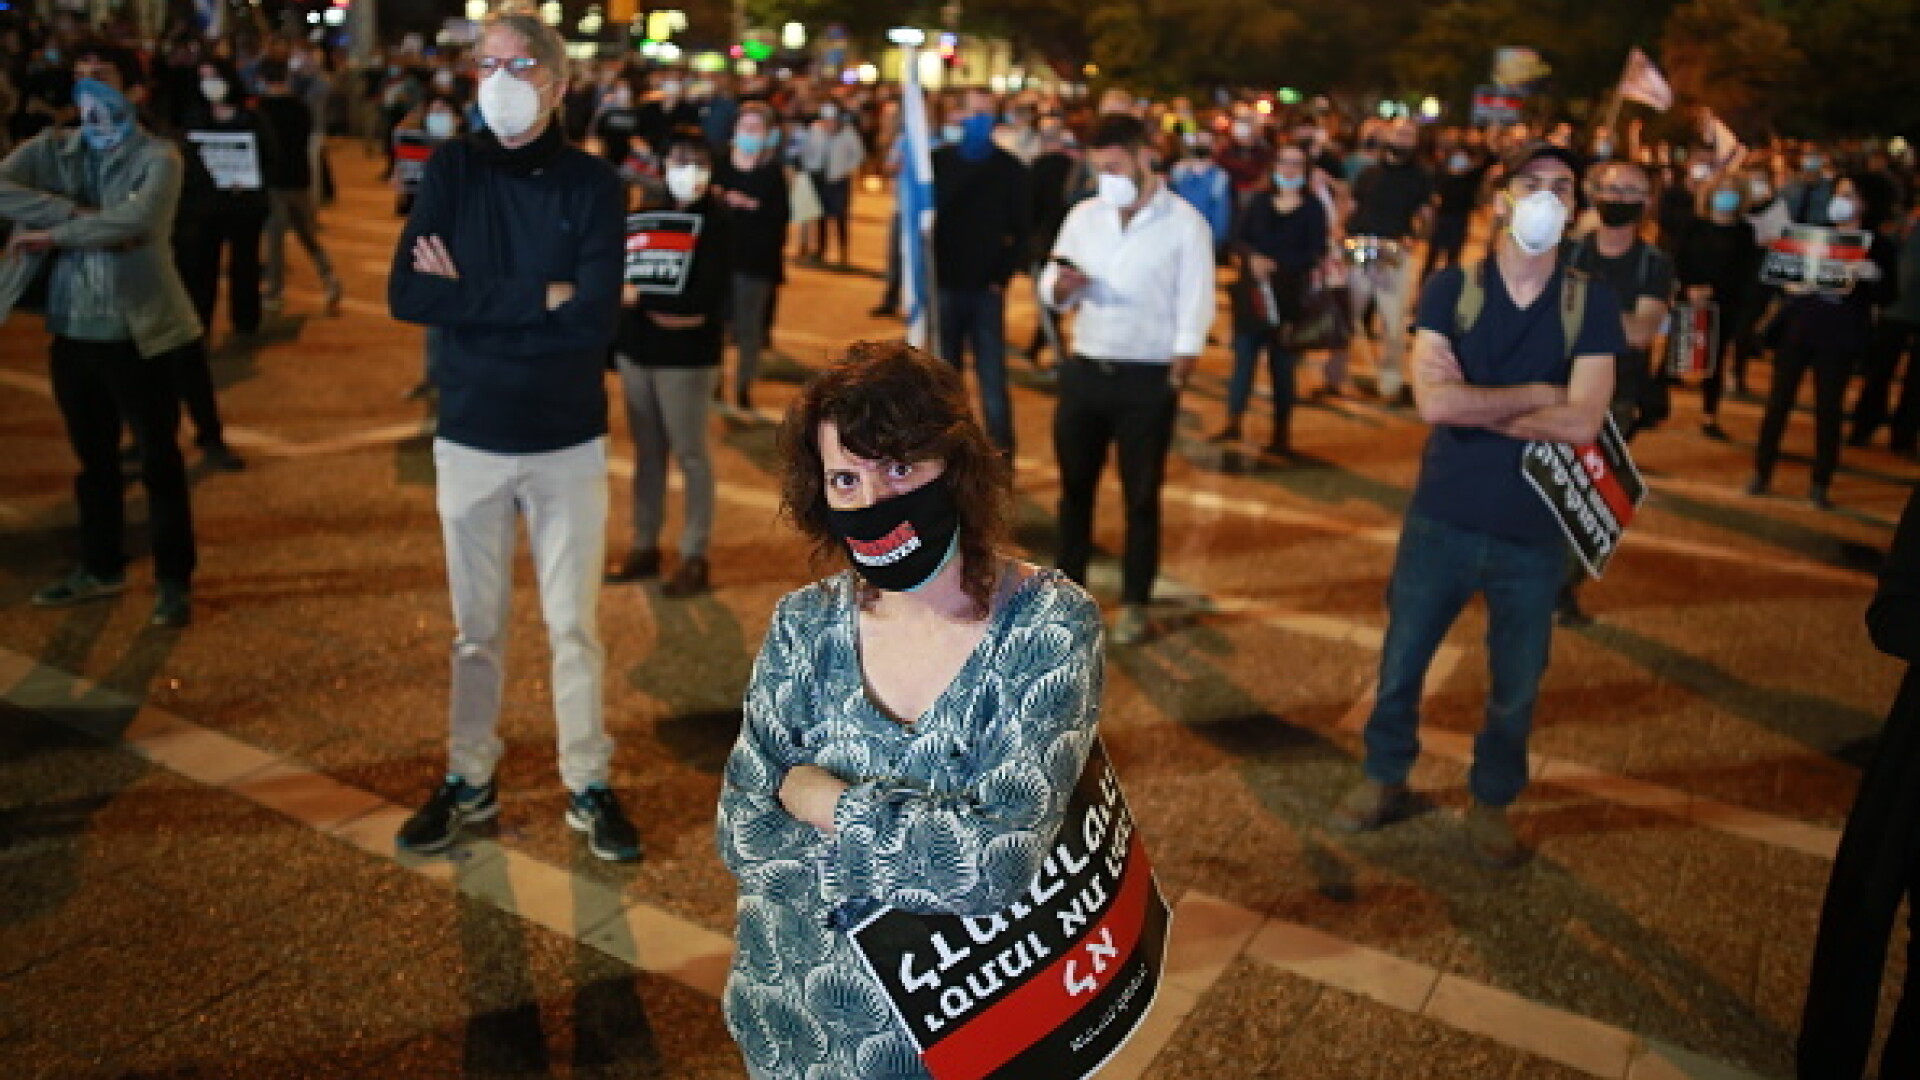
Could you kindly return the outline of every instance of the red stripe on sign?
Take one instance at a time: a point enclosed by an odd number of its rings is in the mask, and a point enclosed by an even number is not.
[[[1782,253],[1799,254],[1817,253],[1831,259],[1845,261],[1861,261],[1868,257],[1868,249],[1857,246],[1832,244],[1822,241],[1807,242],[1783,236],[1772,243],[1771,250]]]
[[[1151,879],[1137,831],[1131,841],[1119,892],[1100,921],[1091,927],[1071,950],[1017,990],[966,1023],[923,1054],[923,1061],[937,1080],[961,1080],[988,1076],[1076,1015],[1098,996],[1096,990],[1078,998],[1068,995],[1064,982],[1068,963],[1075,962],[1079,971],[1091,974],[1090,960],[1080,943],[1100,938],[1102,930],[1111,930],[1117,958],[1109,962],[1100,988],[1130,960],[1143,930]]]
[[[650,250],[658,250],[678,252],[686,252],[694,250],[696,239],[690,232],[638,232],[627,237],[627,251]]]
[[[403,144],[395,148],[395,155],[397,160],[413,162],[423,162],[429,159],[433,152],[434,148],[430,146],[416,146]]]
[[[1595,482],[1595,487],[1616,518],[1623,530],[1629,525],[1634,514],[1635,508],[1614,470],[1609,469],[1605,474]]]

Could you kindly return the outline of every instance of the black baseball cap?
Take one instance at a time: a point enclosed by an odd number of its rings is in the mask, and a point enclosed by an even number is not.
[[[1516,176],[1531,163],[1542,158],[1552,158],[1561,161],[1572,171],[1577,185],[1583,178],[1585,169],[1584,159],[1569,148],[1544,140],[1530,140],[1509,152],[1505,159],[1505,170],[1508,177]]]

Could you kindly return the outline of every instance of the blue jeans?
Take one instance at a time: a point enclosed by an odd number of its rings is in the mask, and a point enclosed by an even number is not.
[[[1285,431],[1294,401],[1294,375],[1297,357],[1280,345],[1276,333],[1263,330],[1236,330],[1233,336],[1234,365],[1227,392],[1227,409],[1229,416],[1237,418],[1245,413],[1252,393],[1256,365],[1261,349],[1266,349],[1273,396],[1277,430]]]
[[[1488,609],[1487,646],[1491,685],[1483,727],[1477,737],[1467,785],[1477,802],[1498,808],[1513,803],[1528,782],[1527,743],[1540,680],[1548,664],[1556,597],[1565,572],[1564,545],[1522,543],[1435,522],[1410,512],[1404,525],[1388,590],[1389,623],[1383,647],[1376,701],[1365,729],[1365,776],[1384,783],[1404,784],[1419,751],[1419,710],[1424,680],[1433,656],[1456,618],[1475,593],[1483,594]]]
[[[938,296],[940,355],[955,366],[964,369],[963,357],[970,343],[981,397],[983,424],[995,446],[1011,456],[1015,445],[1011,406],[1006,375],[1003,294],[989,290],[940,290]]]

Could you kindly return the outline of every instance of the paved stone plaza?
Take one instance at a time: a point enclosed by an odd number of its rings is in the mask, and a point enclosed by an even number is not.
[[[201,561],[190,630],[151,629],[151,564],[136,560],[124,598],[52,612],[26,601],[76,553],[71,459],[48,388],[43,329],[30,317],[0,327],[0,1077],[742,1076],[717,1006],[732,929],[732,884],[713,848],[719,768],[738,728],[740,695],[775,599],[817,573],[775,512],[773,424],[800,379],[839,343],[902,330],[865,314],[879,298],[886,197],[856,197],[855,268],[791,271],[757,416],[714,419],[721,484],[711,596],[665,601],[654,586],[608,586],[601,601],[618,785],[649,852],[635,868],[599,863],[562,822],[542,629],[527,565],[516,596],[498,832],[430,862],[395,858],[392,831],[442,771],[450,620],[434,503],[428,410],[402,396],[421,376],[421,331],[387,318],[384,280],[399,222],[358,145],[337,141],[332,157],[346,187],[322,234],[348,281],[344,315],[323,318],[318,280],[296,249],[288,305],[251,343],[216,334],[214,371],[243,473],[193,472]],[[1383,592],[1424,429],[1412,414],[1351,397],[1300,409],[1292,439],[1307,459],[1284,467],[1213,445],[1229,358],[1214,346],[1188,396],[1169,474],[1158,638],[1110,653],[1103,730],[1176,914],[1169,973],[1149,1022],[1103,1077],[1375,1079],[1785,1076],[1823,887],[1860,767],[1902,671],[1871,648],[1861,621],[1877,565],[1919,466],[1882,450],[1848,450],[1827,513],[1805,502],[1811,407],[1794,416],[1771,499],[1744,496],[1760,406],[1737,398],[1722,410],[1730,444],[1699,435],[1697,392],[1677,393],[1674,421],[1634,444],[1654,492],[1607,581],[1585,590],[1594,625],[1558,632],[1537,718],[1535,783],[1515,811],[1537,858],[1516,873],[1483,870],[1465,858],[1457,833],[1466,761],[1487,685],[1477,607],[1457,627],[1430,677],[1419,816],[1358,839],[1324,830],[1324,811],[1354,775],[1384,619]],[[1055,484],[1047,382],[1016,354],[1018,540],[1039,561],[1050,557]],[[612,553],[626,548],[632,449],[616,407]],[[1118,489],[1110,471],[1096,539],[1119,550]],[[1104,603],[1118,600],[1114,566],[1098,562],[1094,585]],[[1033,305],[1013,303],[1009,338],[1024,346]],[[1257,402],[1247,447],[1266,441]]]

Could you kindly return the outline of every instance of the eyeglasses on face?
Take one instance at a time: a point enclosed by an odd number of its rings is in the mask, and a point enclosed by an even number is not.
[[[489,76],[503,68],[515,77],[525,78],[540,65],[540,61],[534,57],[511,57],[479,56],[476,61],[476,68],[482,76]]]

